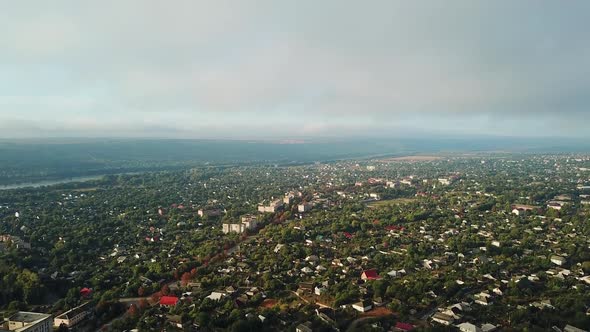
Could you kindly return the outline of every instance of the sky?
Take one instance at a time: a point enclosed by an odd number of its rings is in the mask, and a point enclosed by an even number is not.
[[[0,138],[45,137],[295,138],[304,137],[394,137],[410,135],[469,136],[473,135],[590,138],[590,2],[585,0],[559,1],[531,0],[457,1],[335,0],[223,0],[201,1],[164,0],[36,1],[0,1]]]

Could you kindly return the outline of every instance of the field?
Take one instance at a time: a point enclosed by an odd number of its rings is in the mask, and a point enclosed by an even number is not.
[[[414,198],[398,198],[394,199],[377,201],[372,202],[367,205],[370,207],[380,207],[392,205],[403,204],[411,203],[416,201],[418,199]]]

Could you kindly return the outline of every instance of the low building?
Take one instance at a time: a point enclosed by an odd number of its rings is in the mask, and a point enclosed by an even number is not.
[[[365,281],[370,280],[378,280],[382,278],[380,277],[375,269],[370,269],[362,272],[361,277],[361,279]]]
[[[25,332],[49,332],[53,331],[52,320],[52,316],[47,314],[38,313],[30,312],[17,312],[12,315],[3,322],[0,323],[0,331]]]
[[[161,307],[171,307],[176,306],[179,301],[179,298],[175,296],[162,296],[160,299],[159,303]]]
[[[587,332],[587,330],[584,330],[573,326],[568,324],[564,327],[563,332]]]
[[[372,309],[373,305],[370,300],[364,300],[352,304],[352,308],[360,312],[366,312]]]
[[[214,301],[219,301],[227,295],[225,292],[216,291],[212,291],[210,295],[206,297]]]
[[[415,329],[414,325],[407,323],[401,322],[397,322],[394,328],[393,327],[393,331],[398,332],[406,332],[411,331]]]
[[[312,326],[311,322],[306,322],[302,324],[300,324],[298,325],[295,330],[297,332],[311,332],[313,331],[311,327]]]
[[[64,326],[70,328],[85,320],[89,316],[91,315],[92,311],[91,307],[90,302],[87,302],[62,314],[54,318],[53,325],[56,327]]]
[[[433,321],[443,325],[449,326],[450,325],[454,322],[454,318],[452,316],[445,314],[444,314],[440,312],[436,312],[432,317],[432,319]]]
[[[460,331],[465,332],[482,332],[482,329],[475,325],[471,323],[466,322],[464,323],[459,324],[456,326]]]
[[[553,257],[552,255],[550,259],[552,263],[557,265],[560,266],[561,266],[566,263],[566,259],[565,258],[560,256],[554,255]]]

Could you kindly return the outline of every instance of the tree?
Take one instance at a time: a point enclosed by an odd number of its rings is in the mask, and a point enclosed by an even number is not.
[[[165,296],[166,296],[170,294],[170,289],[168,285],[166,284],[164,284],[161,289],[161,294]]]
[[[191,273],[187,272],[186,272],[182,274],[181,278],[181,282],[183,286],[185,286],[191,281],[192,277]]]

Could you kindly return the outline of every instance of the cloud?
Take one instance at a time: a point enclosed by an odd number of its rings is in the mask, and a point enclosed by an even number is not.
[[[588,2],[572,1],[566,6],[548,1],[449,2],[436,0],[420,2],[394,1],[213,1],[132,1],[69,2],[0,4],[0,70],[0,129],[15,136],[13,120],[52,134],[132,135],[192,136],[246,136],[261,129],[271,135],[331,135],[346,132],[363,133],[388,132],[410,127],[423,131],[475,134],[534,135],[542,129],[548,135],[584,135],[588,122],[590,74],[590,43],[586,37]]]

